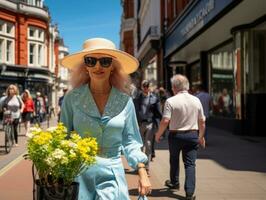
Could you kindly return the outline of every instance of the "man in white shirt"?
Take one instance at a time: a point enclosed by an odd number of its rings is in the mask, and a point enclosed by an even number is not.
[[[188,79],[184,76],[179,74],[172,77],[171,81],[172,85],[172,89],[175,96],[168,98],[165,104],[164,110],[163,117],[160,123],[159,129],[156,134],[156,141],[159,142],[160,138],[164,131],[169,124],[169,135],[168,142],[169,140],[170,163],[170,180],[165,181],[165,185],[170,188],[174,188],[179,189],[179,155],[181,150],[185,167],[185,182],[186,200],[191,200],[195,199],[194,193],[195,189],[195,162],[197,157],[197,153],[198,145],[205,147],[204,131],[205,127],[205,118],[203,108],[199,99],[196,97],[188,93],[189,85]]]

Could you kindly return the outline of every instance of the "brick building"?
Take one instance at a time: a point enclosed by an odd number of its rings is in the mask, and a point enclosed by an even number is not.
[[[54,94],[56,90],[56,77],[61,76],[58,73],[59,61],[58,63],[60,40],[61,40],[56,26],[50,24],[50,17],[48,9],[43,3],[43,0],[33,0],[29,1],[25,0],[2,0],[0,3],[0,74],[0,89],[1,95],[9,84],[16,84],[20,90],[29,89],[34,97],[37,91],[41,92],[43,95],[47,95],[52,106],[56,105],[57,98]]]

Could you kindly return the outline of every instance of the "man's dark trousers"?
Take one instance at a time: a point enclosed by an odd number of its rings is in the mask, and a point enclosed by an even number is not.
[[[190,194],[188,195],[194,194],[195,188],[195,162],[197,157],[198,141],[198,131],[190,131],[186,132],[170,132],[168,137],[170,156],[170,178],[172,183],[174,184],[178,184],[179,182],[179,156],[181,149],[182,151],[182,156],[185,167],[185,188],[186,194]]]

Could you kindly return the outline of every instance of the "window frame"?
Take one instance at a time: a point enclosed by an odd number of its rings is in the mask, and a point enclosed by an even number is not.
[[[29,25],[28,28],[28,65],[31,66],[41,67],[45,66],[45,61],[46,57],[45,50],[45,30],[35,26]],[[34,45],[34,49],[32,54],[30,51],[31,50],[30,48],[31,45]],[[29,33],[33,32],[34,33],[33,36]]]

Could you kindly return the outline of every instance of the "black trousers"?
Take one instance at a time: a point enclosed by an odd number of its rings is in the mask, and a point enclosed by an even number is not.
[[[14,119],[12,123],[13,128],[14,132],[14,137],[16,145],[18,142],[18,130],[19,118],[15,119]]]

